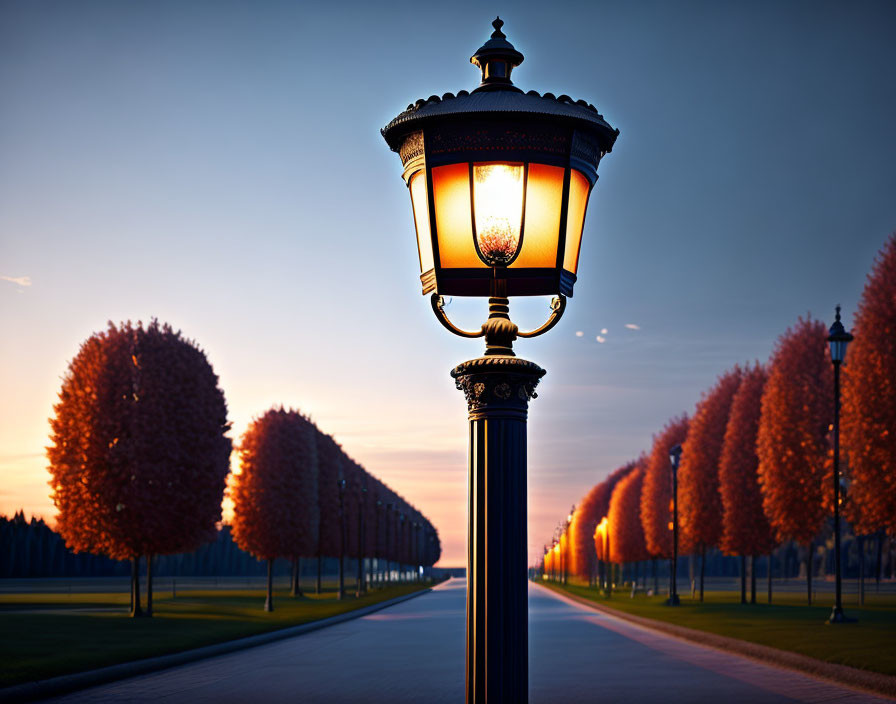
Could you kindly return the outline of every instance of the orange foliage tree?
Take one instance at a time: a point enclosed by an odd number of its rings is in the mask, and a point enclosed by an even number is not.
[[[764,511],[759,483],[756,447],[762,396],[768,374],[760,364],[744,371],[742,381],[732,402],[719,465],[719,488],[723,511],[723,526],[720,545],[725,554],[742,556],[742,597],[745,592],[744,556],[750,555],[753,560],[751,602],[756,603],[755,556],[769,552],[769,599],[771,599],[771,550],[777,545]]]
[[[740,367],[736,366],[721,376],[713,387],[703,395],[690,422],[686,438],[683,444],[678,476],[679,488],[679,504],[680,538],[686,551],[697,549],[701,555],[700,577],[700,601],[704,601],[705,551],[707,546],[717,545],[722,534],[722,505],[719,490],[719,462],[732,400],[741,382],[742,374]]]
[[[612,491],[618,481],[633,468],[634,463],[630,463],[613,472],[605,479],[590,489],[577,506],[569,529],[570,535],[570,568],[572,573],[590,582],[595,577],[596,561],[594,534],[597,525],[603,517],[607,515]]]
[[[203,351],[169,327],[154,320],[147,326],[109,323],[107,330],[88,337],[67,369],[51,423],[51,446],[47,448],[53,500],[58,510],[57,529],[71,549],[98,553],[132,561],[132,616],[141,615],[138,574],[140,555],[148,556],[148,616],[152,614],[151,555],[191,551],[204,542],[215,539],[231,451],[226,403],[217,379]]]
[[[669,451],[673,446],[683,443],[686,438],[689,422],[686,414],[669,421],[662,431],[654,437],[652,448],[647,460],[643,487],[641,495],[640,514],[646,543],[649,554],[654,557],[671,558],[673,550],[672,533],[670,529],[672,493]]]
[[[844,370],[845,379],[842,415],[843,444],[848,456],[848,475],[851,480],[846,505],[846,514],[859,533],[866,534],[885,528],[891,535],[896,535],[896,233],[893,233],[878,255],[865,287],[852,330],[855,340],[849,347]]]
[[[822,525],[825,515],[826,484],[823,484],[830,453],[829,432],[833,418],[833,371],[826,342],[827,330],[823,322],[810,319],[801,320],[779,338],[770,363],[768,380],[763,393],[757,443],[758,471],[765,513],[779,541],[792,540],[806,544],[808,598],[811,605],[812,543]]]
[[[272,563],[278,557],[296,558],[313,553],[317,545],[319,515],[317,502],[318,494],[318,468],[316,441],[317,430],[309,420],[296,411],[281,408],[270,410],[252,421],[243,435],[239,450],[241,467],[231,482],[230,493],[234,507],[232,524],[233,537],[238,546],[257,558],[268,561],[267,599],[264,610],[272,612]]]
[[[644,459],[630,472],[617,483],[612,493],[608,514],[610,558],[611,562],[619,563],[638,562],[649,557],[640,518],[640,506],[646,460]]]

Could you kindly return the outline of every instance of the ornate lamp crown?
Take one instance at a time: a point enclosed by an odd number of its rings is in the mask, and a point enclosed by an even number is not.
[[[400,155],[412,203],[424,295],[431,292],[433,309],[447,330],[466,337],[486,336],[487,355],[512,355],[511,342],[518,336],[534,336],[548,331],[560,318],[576,281],[585,214],[600,160],[612,149],[618,134],[592,104],[563,95],[522,91],[511,82],[511,72],[525,59],[502,32],[503,20],[495,18],[492,35],[471,57],[471,62],[481,70],[481,84],[472,91],[434,95],[411,104],[381,130],[389,147]],[[490,318],[481,331],[465,332],[449,322],[443,311],[443,295],[490,297]],[[554,295],[549,320],[537,330],[522,334],[507,316],[509,296]]]

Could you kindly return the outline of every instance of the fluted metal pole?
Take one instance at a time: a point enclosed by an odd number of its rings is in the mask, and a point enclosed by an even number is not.
[[[468,404],[470,445],[469,468],[466,669],[466,703],[527,702],[528,687],[526,491],[527,475],[526,427],[528,406],[536,385],[545,372],[534,363],[514,357],[501,355],[480,358],[463,363],[451,371],[458,388],[464,392]]]

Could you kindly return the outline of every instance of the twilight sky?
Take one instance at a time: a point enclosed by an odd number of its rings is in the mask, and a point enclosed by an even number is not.
[[[839,301],[848,326],[875,254],[896,224],[896,6],[891,2],[658,2],[446,3],[154,2],[5,0],[0,6],[0,509],[52,517],[43,450],[59,380],[83,340],[111,320],[160,318],[204,347],[225,391],[237,440],[251,418],[277,403],[300,408],[342,443],[349,454],[422,510],[440,529],[447,566],[465,562],[466,412],[447,372],[457,363],[480,354],[483,342],[454,338],[439,326],[420,292],[413,222],[399,163],[378,130],[416,98],[476,87],[479,72],[467,59],[488,38],[495,13],[501,15],[508,38],[527,58],[513,74],[517,86],[591,101],[622,134],[603,164],[587,216],[576,292],[559,327],[540,339],[518,341],[516,351],[548,369],[529,421],[529,552],[533,562],[570,505],[612,470],[650,447],[651,437],[671,416],[692,409],[701,392],[733,363],[767,358],[778,335],[807,311],[829,323]],[[521,327],[535,327],[547,313],[547,300],[512,301],[512,314]],[[485,318],[485,302],[454,300],[448,311],[459,323],[474,328]]]

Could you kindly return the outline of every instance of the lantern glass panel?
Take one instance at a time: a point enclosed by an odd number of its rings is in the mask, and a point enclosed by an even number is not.
[[[421,170],[412,175],[409,184],[417,236],[421,273],[429,271],[434,268],[432,241],[430,234],[430,223],[425,173]]]
[[[846,350],[846,342],[838,340],[836,341],[831,341],[830,344],[831,357],[832,361],[840,363],[845,362]]]
[[[478,255],[473,241],[472,216],[470,193],[469,163],[461,163],[432,168],[433,194],[435,208],[440,264],[442,268],[481,268],[483,264]]]
[[[556,266],[562,203],[562,194],[564,171],[562,167],[551,166],[533,163],[528,166],[525,206],[525,225],[522,247],[519,254],[510,267],[552,268]]]
[[[571,273],[576,274],[585,214],[590,190],[590,183],[584,175],[575,170],[570,170],[569,199],[567,215],[566,242],[563,260],[563,268]]]
[[[488,163],[473,165],[473,205],[477,248],[482,259],[490,265],[497,266],[507,265],[514,259],[519,248],[522,229],[524,193],[524,168],[523,164]]]

